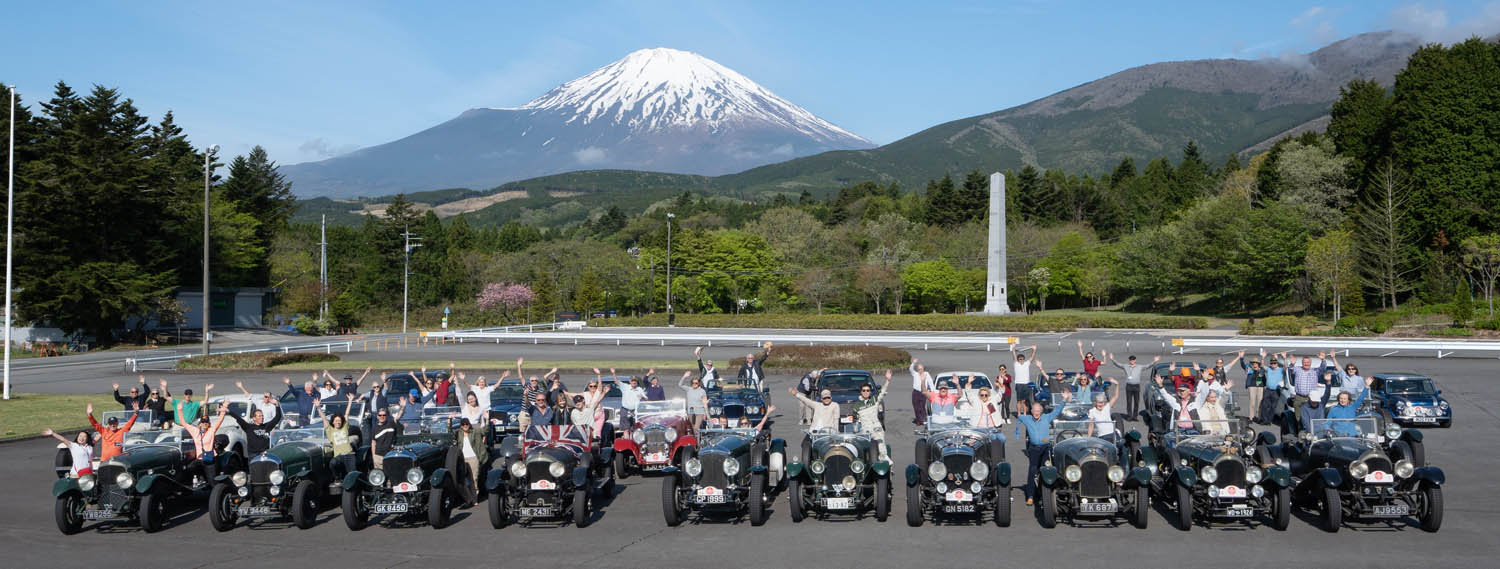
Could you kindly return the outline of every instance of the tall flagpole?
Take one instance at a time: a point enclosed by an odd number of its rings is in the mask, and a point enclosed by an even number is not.
[[[13,215],[14,203],[13,199],[14,171],[15,88],[10,86],[10,112],[8,116],[9,130],[9,144],[7,198],[6,266],[5,283],[5,318],[3,372],[3,399],[10,400],[10,365],[12,308],[12,288],[11,284],[12,274]]]

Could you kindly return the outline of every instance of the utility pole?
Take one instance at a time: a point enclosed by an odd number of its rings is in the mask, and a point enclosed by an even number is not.
[[[12,228],[14,203],[13,197],[14,165],[15,88],[10,86],[10,112],[8,116],[9,132],[9,140],[7,198],[6,264],[5,285],[5,316],[3,378],[3,399],[10,400],[10,365],[12,310],[12,270],[13,232]]]
[[[202,342],[201,351],[203,356],[208,356],[210,352],[210,317],[211,307],[209,255],[210,239],[210,171],[211,156],[218,149],[218,145],[212,145],[205,150],[204,173],[203,247],[202,274]]]
[[[671,220],[676,216],[671,213],[667,213],[667,265],[666,269],[667,285],[667,310],[669,327],[675,327],[675,314],[673,310],[671,276]]]
[[[408,306],[410,262],[410,255],[412,250],[416,247],[420,247],[421,243],[413,244],[412,241],[421,241],[421,238],[415,238],[409,231],[409,226],[407,226],[403,234],[405,240],[404,251],[403,292],[403,326],[402,330],[403,334],[407,332],[408,322]]]
[[[326,214],[321,216],[320,239],[320,320],[325,319],[328,310],[328,306],[326,294],[328,289],[327,278],[326,248],[327,244],[326,237]]]

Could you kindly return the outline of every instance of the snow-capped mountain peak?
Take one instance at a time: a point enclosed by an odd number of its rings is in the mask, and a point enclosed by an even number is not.
[[[806,110],[778,96],[744,76],[696,53],[666,48],[640,49],[588,74],[563,84],[522,106],[521,110],[566,114],[568,123],[592,124],[601,121],[647,132],[705,128],[712,132],[729,125],[758,123],[797,131],[815,140],[869,146],[868,141],[817,117]]]

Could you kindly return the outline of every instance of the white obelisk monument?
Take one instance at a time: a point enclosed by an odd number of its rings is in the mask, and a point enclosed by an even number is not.
[[[1009,314],[1006,291],[1007,281],[1005,176],[996,172],[990,176],[987,280],[986,301],[982,314],[991,315]]]

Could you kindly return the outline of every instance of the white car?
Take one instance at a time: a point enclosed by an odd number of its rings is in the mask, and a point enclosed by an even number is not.
[[[985,373],[966,371],[952,371],[938,374],[934,379],[936,386],[948,386],[950,390],[958,393],[959,399],[955,407],[955,419],[977,422],[978,411],[974,404],[979,401],[978,393],[981,388],[990,388],[992,400],[998,402],[997,389],[991,380]],[[960,388],[964,377],[970,378],[967,389]]]

